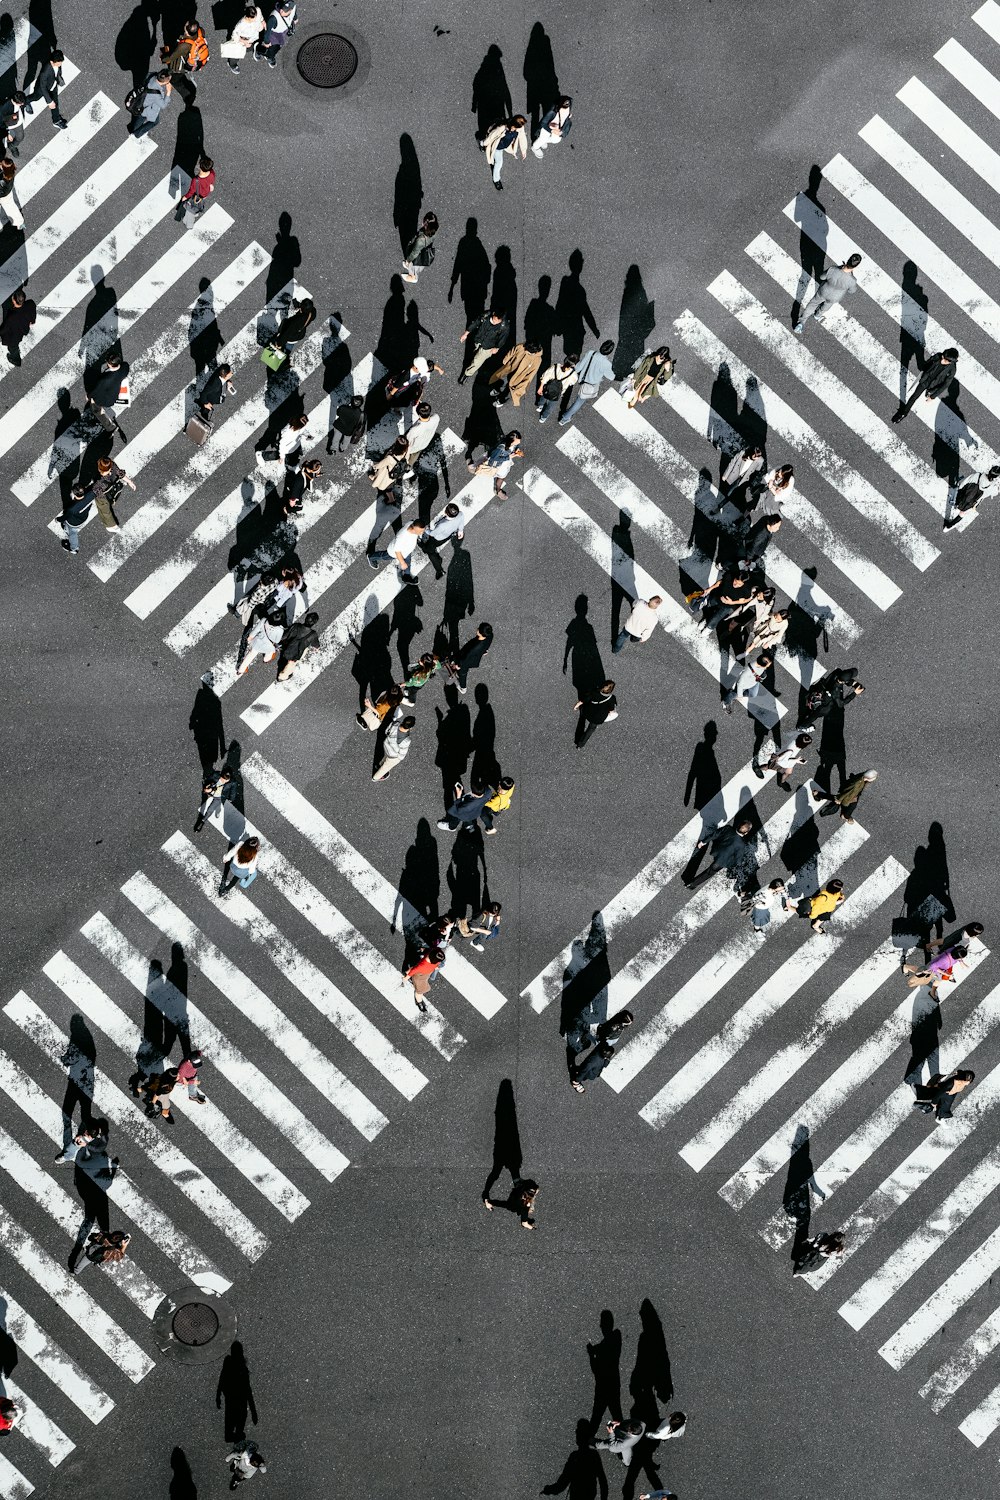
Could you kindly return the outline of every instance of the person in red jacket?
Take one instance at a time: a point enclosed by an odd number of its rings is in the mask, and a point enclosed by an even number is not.
[[[444,961],[444,952],[439,948],[429,948],[413,966],[406,970],[404,977],[413,987],[417,1008],[423,1013],[428,1012],[424,997],[428,992],[433,974],[438,970]]]
[[[199,159],[194,176],[186,192],[179,201],[177,219],[182,221],[189,205],[195,217],[204,211],[210,196],[214,190],[216,179],[213,160],[203,154]]]

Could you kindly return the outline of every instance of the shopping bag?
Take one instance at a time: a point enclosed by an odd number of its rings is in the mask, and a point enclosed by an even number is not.
[[[283,364],[287,358],[286,352],[282,350],[278,350],[268,346],[262,352],[260,358],[262,363],[273,371],[277,371]]]
[[[239,61],[245,57],[247,49],[238,41],[230,39],[224,41],[220,44],[219,53],[221,58]]]

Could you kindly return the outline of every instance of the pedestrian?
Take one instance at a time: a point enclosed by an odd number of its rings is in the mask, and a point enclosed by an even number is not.
[[[264,449],[264,457],[282,464],[287,471],[297,469],[303,461],[305,450],[315,444],[315,438],[309,430],[308,417],[305,413],[301,413],[286,423],[279,433],[276,443],[272,447]]]
[[[435,248],[433,241],[439,227],[437,216],[432,212],[426,212],[423,217],[417,233],[409,242],[404,251],[404,273],[403,280],[409,283],[416,283],[421,270],[431,265],[435,256]]]
[[[585,1084],[599,1077],[613,1057],[617,1045],[626,1029],[634,1023],[634,1017],[631,1011],[623,1009],[597,1026],[594,1047],[584,1059],[574,1061],[570,1069],[570,1084],[576,1093],[585,1093]]]
[[[444,509],[425,530],[418,545],[428,554],[437,579],[443,577],[444,569],[439,556],[439,549],[448,540],[459,542],[463,539],[466,520],[465,514],[456,502],[449,502]]]
[[[134,138],[139,138],[153,131],[159,123],[162,114],[170,101],[173,90],[172,74],[169,68],[163,67],[156,72],[151,72],[147,77],[144,85],[129,96],[129,102],[136,106],[132,111],[128,129]]]
[[[769,612],[764,618],[752,628],[745,647],[739,654],[739,658],[744,660],[751,655],[763,651],[771,656],[784,641],[789,627],[790,617],[788,609],[776,609]]]
[[[403,456],[407,469],[404,477],[408,480],[415,481],[421,458],[433,440],[438,430],[440,417],[432,411],[431,405],[424,400],[416,405],[413,421],[404,434],[406,446]]]
[[[107,531],[119,531],[119,527],[113,508],[119,497],[123,488],[127,488],[134,493],[137,487],[133,479],[109,455],[103,455],[96,461],[97,477],[93,485],[93,494],[99,517]]]
[[[139,1086],[139,1094],[145,1098],[145,1114],[150,1118],[161,1118],[169,1125],[174,1126],[177,1120],[171,1111],[169,1097],[177,1082],[176,1070],[166,1067],[163,1071],[151,1073]]]
[[[800,311],[799,319],[794,328],[795,334],[801,334],[810,317],[820,317],[828,308],[841,304],[846,296],[857,290],[856,271],[863,258],[856,251],[840,265],[829,267],[820,279],[814,295]]]
[[[1000,492],[1000,465],[995,465],[987,471],[976,473],[968,477],[964,484],[958,489],[954,501],[954,513],[944,524],[944,529],[949,529],[955,526],[967,515],[976,509],[983,500],[995,498]],[[2,339],[2,328],[0,328],[0,339]]]
[[[741,572],[745,572],[750,575],[761,574],[767,550],[780,529],[782,523],[780,514],[771,513],[763,515],[750,527],[745,536],[740,550],[741,555],[738,561]]]
[[[262,574],[257,584],[232,608],[245,627],[249,628],[255,620],[272,611],[284,610],[287,624],[293,620],[300,600],[303,608],[308,608],[308,593],[303,576],[294,565],[283,565],[278,574],[270,573]]]
[[[494,484],[494,497],[499,500],[507,499],[506,479],[516,459],[523,458],[524,454],[520,432],[513,430],[501,439],[480,463],[471,459],[467,460],[467,467],[472,474],[492,477]]]
[[[521,1227],[533,1230],[537,1225],[532,1215],[539,1190],[538,1184],[533,1179],[515,1178],[511,1191],[506,1199],[493,1200],[485,1195],[482,1200],[484,1206],[491,1212],[498,1205],[518,1214]]]
[[[313,300],[306,296],[292,300],[278,328],[269,343],[268,348],[272,351],[286,357],[291,353],[318,315]]]
[[[486,836],[495,835],[498,831],[495,825],[497,819],[510,809],[516,784],[512,777],[507,776],[500,779],[496,792],[484,805],[481,817]]]
[[[404,971],[404,979],[412,986],[417,1009],[422,1013],[427,1013],[426,999],[433,976],[443,963],[445,958],[444,951],[439,947],[431,947],[426,950],[414,964]]]
[[[827,922],[837,907],[845,901],[845,895],[842,881],[838,879],[831,879],[814,896],[805,899],[800,907],[800,915],[807,917],[814,932],[821,935],[825,934]]]
[[[663,601],[661,596],[653,595],[647,600],[637,599],[633,601],[632,608],[613,645],[613,654],[619,654],[629,643],[645,643],[654,632],[658,618],[658,613]]]
[[[256,45],[254,53],[257,60],[265,60],[272,69],[276,68],[278,53],[287,43],[294,31],[297,17],[297,7],[291,0],[284,0],[269,13],[263,35]]]
[[[976,921],[968,924],[958,933],[945,938],[928,940],[924,946],[926,957],[929,961],[932,954],[945,947],[960,943],[965,947],[968,957],[977,962],[987,951],[982,939],[984,927],[981,922]]]
[[[739,675],[723,693],[723,707],[728,714],[732,713],[738,697],[746,698],[748,711],[750,713],[753,702],[765,692],[771,691],[773,672],[773,658],[768,652],[762,652],[753,661],[745,662]],[[756,775],[762,780],[764,775],[755,758],[751,763]]]
[[[892,422],[897,425],[906,417],[922,393],[927,403],[944,398],[954,380],[959,352],[956,348],[950,347],[929,357],[911,393],[892,417]]]
[[[686,1429],[686,1416],[683,1412],[677,1411],[672,1413],[656,1427],[647,1429],[645,1436],[650,1441],[669,1440],[682,1437]],[[653,1500],[648,1495],[645,1500]],[[660,1493],[666,1495],[665,1491]]]
[[[124,440],[125,436],[115,415],[114,408],[121,394],[122,383],[126,381],[130,367],[117,353],[111,352],[100,366],[98,374],[91,387],[86,402],[86,410],[92,413],[103,430],[110,434],[117,432]]]
[[[458,378],[458,384],[463,385],[471,376],[475,376],[481,367],[490,357],[495,356],[506,343],[510,335],[510,322],[499,308],[493,307],[473,320],[460,337],[460,342],[467,345],[465,362]]]
[[[744,817],[735,826],[728,823],[721,825],[713,831],[708,831],[695,843],[698,851],[711,847],[712,863],[696,877],[684,881],[690,890],[724,870],[731,872],[734,879],[734,893],[741,902],[745,897],[746,891],[756,872],[755,826],[752,820]]]
[[[907,987],[913,989],[929,984],[929,996],[936,1003],[938,1002],[940,985],[955,982],[954,967],[965,968],[968,951],[963,945],[958,944],[943,949],[924,967],[903,964],[903,973],[908,974]]]
[[[266,1461],[252,1440],[245,1440],[242,1444],[227,1456],[225,1460],[229,1465],[231,1474],[230,1489],[234,1490],[245,1481],[254,1477],[259,1473],[267,1473]]]
[[[196,835],[204,826],[215,802],[218,801],[220,813],[226,801],[232,801],[237,789],[235,776],[233,770],[227,764],[217,773],[213,772],[204,779],[202,786],[202,798],[193,830]]]
[[[235,396],[237,389],[234,382],[232,365],[222,362],[207,376],[197,401],[199,411],[206,421],[211,421],[215,408],[222,405],[229,396]]]
[[[541,159],[544,153],[550,146],[558,144],[567,138],[572,127],[572,97],[563,95],[556,106],[548,110],[541,118],[537,134],[531,147],[532,153],[537,159]]]
[[[541,376],[536,389],[536,410],[541,424],[547,421],[553,410],[557,408],[570,388],[577,383],[578,377],[576,371],[577,358],[564,355],[561,359],[553,362]]]
[[[422,356],[416,356],[407,369],[389,378],[386,383],[385,394],[389,405],[400,412],[400,434],[414,420],[416,407],[421,404],[431,373],[445,374],[443,368],[438,364]]]
[[[177,87],[189,106],[193,104],[196,93],[196,87],[191,76],[202,70],[209,60],[209,50],[205,32],[197,21],[193,19],[185,23],[173,48],[166,47],[161,48],[161,62],[169,69]]]
[[[460,780],[455,783],[452,802],[445,816],[437,821],[436,827],[453,832],[460,830],[472,832],[476,829],[487,800],[495,794],[495,788],[473,778],[467,791]]]
[[[767,888],[754,893],[753,901],[750,911],[751,925],[762,938],[777,912],[787,912],[790,908],[786,885],[782,879],[774,879]]]
[[[469,671],[480,667],[493,642],[493,628],[490,623],[483,621],[478,624],[476,635],[463,645],[455,656],[449,658],[446,665],[455,678],[459,693],[466,695]]]
[[[843,709],[865,691],[864,685],[857,681],[857,667],[836,668],[826,674],[807,691],[805,702],[806,713],[813,723],[820,721],[836,708]]]
[[[322,462],[317,457],[303,463],[297,467],[286,467],[284,487],[282,497],[282,511],[287,516],[297,516],[303,512],[305,498],[316,481],[322,474]]]
[[[658,1489],[657,1491],[640,1494],[639,1500],[678,1500],[676,1493],[672,1491],[664,1489]]]
[[[231,50],[242,49],[240,55],[230,55],[225,44],[220,48],[221,54],[227,58],[227,65],[231,72],[238,75],[240,71],[240,63],[251,48],[255,48],[266,25],[264,17],[259,7],[249,4],[244,10],[243,16],[232,29],[229,40]]]
[[[237,661],[237,676],[246,675],[259,654],[267,663],[276,660],[287,622],[285,609],[273,608],[265,614],[256,619],[241,639]]]
[[[64,59],[62,51],[56,48],[51,51],[48,59],[41,67],[31,93],[26,96],[23,106],[24,114],[30,116],[33,112],[32,104],[43,98],[51,114],[51,120],[54,127],[61,129],[67,128],[67,122],[60,113],[58,99],[58,92],[64,85],[62,66]]]
[[[445,953],[451,942],[457,923],[455,916],[450,911],[435,919],[424,929],[421,935],[422,952],[437,948]]]
[[[405,462],[408,445],[408,438],[402,435],[396,438],[389,450],[379,459],[373,462],[368,471],[368,477],[381,502],[396,507],[397,512],[402,500],[401,482],[405,471]],[[370,538],[370,545],[378,538],[388,522],[384,519],[382,525]]]
[[[795,487],[794,467],[791,463],[771,468],[766,474],[756,476],[750,487],[752,502],[745,513],[748,521],[752,520],[755,511],[766,503],[770,512],[774,513],[779,512],[784,499]]]
[[[87,1242],[89,1248],[86,1253],[88,1262],[95,1265],[112,1264],[124,1260],[132,1235],[122,1230],[105,1231],[98,1230],[89,1234]]]
[[[24,90],[15,90],[6,101],[0,104],[0,129],[3,133],[3,151],[12,158],[17,159],[20,153],[20,145],[23,140],[26,98]]]
[[[315,628],[319,618],[315,610],[305,613],[301,620],[286,626],[280,640],[280,654],[278,664],[277,681],[289,680],[294,674],[298,663],[309,651],[319,649],[320,637]]]
[[[629,398],[626,404],[629,409],[643,403],[656,392],[662,395],[675,370],[675,363],[667,346],[661,346],[655,350],[645,352],[636,362],[620,388],[620,395],[630,392]]]
[[[807,759],[806,753],[813,742],[812,734],[799,732],[790,746],[775,752],[765,764],[764,769],[774,770],[776,774],[776,783],[782,790],[791,791],[791,778],[797,765],[805,764]]]
[[[196,167],[195,174],[180,201],[177,214],[178,221],[184,220],[189,205],[194,217],[198,217],[204,210],[211,195],[215,190],[216,178],[213,159],[204,154],[199,157]]]
[[[14,192],[14,180],[17,169],[14,162],[5,156],[0,161],[0,213],[3,217],[4,222],[21,231],[24,227],[23,213]]]
[[[645,1424],[638,1420],[613,1420],[607,1424],[608,1438],[595,1440],[594,1445],[596,1449],[609,1451],[618,1455],[624,1465],[628,1466],[631,1462],[634,1450],[645,1434]]]
[[[603,380],[613,380],[614,373],[610,358],[615,348],[614,340],[604,340],[597,349],[593,349],[584,355],[576,366],[576,380],[574,398],[558,421],[560,426],[567,426],[586,401],[592,400],[597,394]]]
[[[839,793],[835,795],[818,787],[812,792],[815,801],[828,803],[825,811],[832,813],[835,806],[839,806],[841,819],[853,824],[858,804],[866,787],[877,779],[878,772],[872,768],[849,778],[843,785]]]
[[[0,341],[7,349],[7,358],[11,365],[18,367],[22,364],[20,345],[29,334],[36,321],[36,303],[28,297],[24,288],[16,288],[4,305],[3,318],[0,324]]]
[[[365,708],[354,716],[358,725],[370,732],[378,731],[386,717],[392,715],[404,700],[404,686],[394,685],[381,693],[375,701],[366,696],[364,700]]]
[[[23,1411],[20,1405],[14,1400],[6,1396],[0,1396],[0,1435],[10,1432],[23,1416]]]
[[[228,849],[223,858],[224,864],[232,863],[229,877],[224,871],[220,887],[220,894],[226,894],[238,884],[245,891],[257,877],[260,851],[260,839],[255,836],[246,835]]]
[[[407,676],[401,686],[404,694],[403,700],[410,708],[414,705],[417,693],[442,669],[443,663],[436,653],[429,652],[423,654],[416,663],[411,663],[407,670]]]
[[[496,190],[504,190],[501,178],[505,153],[525,161],[528,147],[525,115],[517,114],[491,128],[481,142]]]
[[[177,1067],[177,1074],[178,1082],[187,1087],[188,1099],[202,1104],[206,1103],[206,1097],[200,1088],[199,1073],[203,1063],[203,1057],[200,1049],[192,1049]]]
[[[480,913],[474,917],[457,919],[456,927],[461,936],[470,941],[470,945],[476,952],[485,952],[484,943],[499,936],[502,908],[501,903],[494,901],[484,903]]]
[[[974,1082],[975,1072],[968,1069],[957,1069],[946,1075],[935,1073],[929,1078],[926,1085],[917,1085],[915,1089],[916,1099],[915,1107],[928,1114],[935,1113],[937,1125],[951,1118],[961,1095]]]
[[[513,346],[508,350],[499,366],[489,378],[489,385],[498,387],[493,399],[497,405],[503,404],[508,393],[515,407],[519,407],[522,399],[532,384],[541,364],[542,346],[536,342],[523,342]]]
[[[404,715],[401,707],[397,707],[393,714],[384,738],[382,757],[372,776],[372,781],[383,781],[395,767],[402,763],[410,748],[411,743],[410,734],[417,721],[413,715]]]
[[[367,422],[364,411],[365,399],[362,394],[354,394],[349,400],[338,405],[327,446],[327,453],[333,453],[333,432],[340,434],[336,452],[343,452],[348,443],[353,447],[361,441],[367,429]]]
[[[725,571],[699,595],[695,608],[701,611],[701,628],[707,632],[717,629],[724,623],[735,619],[752,607],[754,600],[754,588],[747,574],[739,569]]]
[[[845,1238],[843,1231],[823,1233],[805,1241],[798,1251],[793,1267],[793,1276],[810,1272],[816,1270],[832,1257],[840,1257],[844,1254]]]
[[[575,736],[575,747],[581,750],[599,726],[618,718],[618,713],[615,692],[615,682],[608,678],[599,689],[588,697],[578,699],[573,708],[573,712],[580,711]]]
[[[95,503],[93,488],[87,489],[82,484],[74,484],[71,488],[69,497],[59,518],[60,523],[65,533],[61,545],[71,557],[79,554],[79,531],[90,516]]]
[[[732,456],[723,470],[720,487],[723,497],[733,500],[759,476],[763,476],[764,456],[762,448],[756,445],[749,445]]]
[[[399,580],[402,584],[417,586],[418,580],[412,571],[412,560],[418,544],[426,529],[420,521],[414,520],[394,536],[392,553],[382,550],[373,551],[368,555],[369,564],[376,569],[380,564],[394,560],[396,565]]]

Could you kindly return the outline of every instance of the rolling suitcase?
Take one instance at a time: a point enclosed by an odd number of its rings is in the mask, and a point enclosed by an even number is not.
[[[211,435],[213,428],[211,421],[197,413],[190,418],[185,429],[185,433],[194,444],[198,446],[204,444]]]

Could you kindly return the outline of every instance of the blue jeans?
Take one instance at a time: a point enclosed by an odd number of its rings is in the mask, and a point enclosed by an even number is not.
[[[619,654],[630,643],[635,643],[638,639],[630,633],[624,626],[620,631],[613,645],[613,654]]]
[[[557,396],[552,398],[541,398],[536,401],[536,411],[541,418],[546,419],[551,415],[553,410],[557,408],[560,398],[561,397]]]
[[[591,397],[577,394],[560,419],[560,425],[564,425],[568,423],[582,407],[587,400],[592,399]]]
[[[257,870],[252,870],[244,873],[237,874],[236,879],[242,889],[247,889],[257,877]]]
[[[69,546],[69,551],[74,554],[79,552],[79,537],[80,527],[69,524],[64,518],[61,522],[67,538]]]

